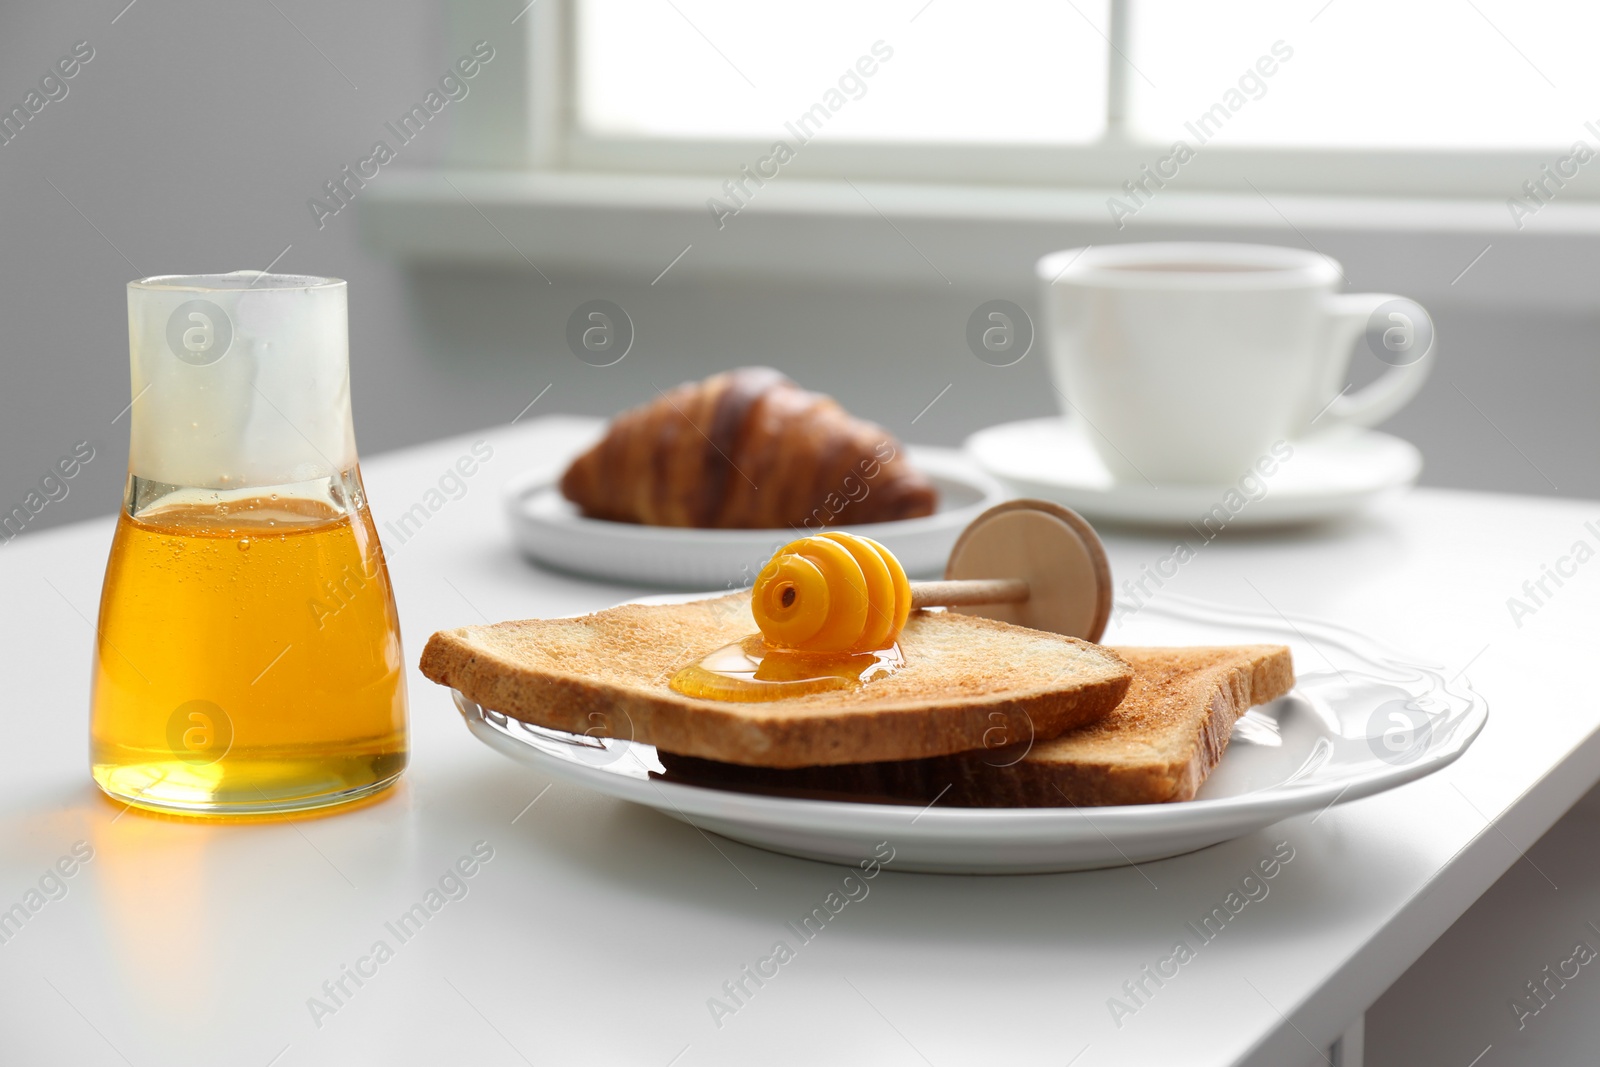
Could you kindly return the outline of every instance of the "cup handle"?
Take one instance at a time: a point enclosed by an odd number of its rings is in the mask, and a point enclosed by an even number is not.
[[[1328,367],[1347,367],[1349,350],[1372,330],[1382,327],[1380,341],[1384,351],[1372,353],[1389,365],[1380,377],[1356,393],[1339,396],[1318,413],[1311,412],[1311,431],[1321,432],[1341,426],[1371,427],[1391,417],[1415,397],[1432,369],[1435,332],[1431,318],[1416,302],[1391,294],[1337,294],[1329,297]],[[1382,311],[1382,321],[1373,324],[1373,317]],[[1384,312],[1386,304],[1395,306]]]

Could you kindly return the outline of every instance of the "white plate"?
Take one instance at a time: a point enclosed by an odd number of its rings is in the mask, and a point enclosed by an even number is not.
[[[748,587],[775,550],[808,531],[792,529],[714,530],[648,526],[585,518],[546,476],[534,475],[513,479],[504,489],[505,506],[518,547],[536,562],[558,569],[604,580],[668,588]],[[941,574],[956,537],[979,513],[1006,498],[1003,488],[958,450],[912,446],[908,450],[908,460],[934,482],[939,492],[938,511],[928,517],[840,528],[877,539],[894,553],[908,572],[917,576]]]
[[[1272,473],[1223,485],[1154,485],[1116,481],[1100,460],[1086,434],[1073,419],[1050,417],[995,426],[972,435],[965,446],[976,462],[1015,494],[1039,497],[1066,505],[1091,518],[1146,524],[1208,526],[1215,531],[1224,526],[1259,526],[1325,519],[1360,508],[1382,493],[1413,484],[1421,470],[1421,455],[1412,444],[1389,435],[1368,431],[1324,435],[1287,442],[1288,458],[1269,457]]]
[[[944,873],[1025,873],[1081,870],[1138,863],[1178,855],[1254,832],[1281,820],[1388,790],[1447,766],[1466,750],[1486,722],[1487,707],[1464,680],[1449,684],[1439,671],[1378,648],[1359,635],[1327,624],[1229,609],[1165,595],[1119,624],[1107,643],[1137,645],[1284,643],[1293,648],[1299,678],[1292,694],[1241,718],[1228,751],[1195,800],[1181,803],[1090,808],[970,809],[845,802],[749,794],[695,785],[666,777],[651,745],[592,738],[536,728],[480,707],[456,693],[456,704],[471,731],[485,743],[542,774],[649,807],[694,826],[758,847],[811,859],[853,864],[871,856],[879,842],[891,843],[894,869]]]

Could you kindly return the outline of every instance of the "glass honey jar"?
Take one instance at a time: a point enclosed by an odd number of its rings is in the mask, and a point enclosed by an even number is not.
[[[346,284],[342,280],[245,271],[222,275],[153,277],[130,283],[128,293],[133,397],[129,473],[101,597],[91,713],[91,759],[93,779],[111,797],[139,807],[198,815],[279,813],[351,802],[393,784],[407,763],[407,708],[400,634],[390,580],[358,470],[350,403]]]

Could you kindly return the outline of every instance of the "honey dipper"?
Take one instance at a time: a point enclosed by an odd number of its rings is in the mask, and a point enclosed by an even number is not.
[[[805,537],[784,547],[767,564],[752,589],[751,610],[769,647],[803,652],[858,653],[891,647],[914,608],[939,607],[1096,642],[1103,632],[1112,606],[1110,571],[1102,545],[1091,527],[1073,511],[1049,502],[1025,499],[1007,502],[985,511],[962,532],[952,551],[942,581],[911,583],[889,549],[864,536],[838,531]]]

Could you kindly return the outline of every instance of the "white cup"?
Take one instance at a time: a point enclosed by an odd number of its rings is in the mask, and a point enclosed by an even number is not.
[[[1048,254],[1037,265],[1051,369],[1070,415],[1078,418],[1110,472],[1121,482],[1229,484],[1267,453],[1274,443],[1345,427],[1369,427],[1389,417],[1414,397],[1432,366],[1433,324],[1420,305],[1392,294],[1339,294],[1342,270],[1330,257],[1295,248],[1215,243],[1154,243],[1100,246]],[[1364,338],[1371,356],[1388,364],[1379,378],[1353,394],[1343,393],[1353,353]]]

